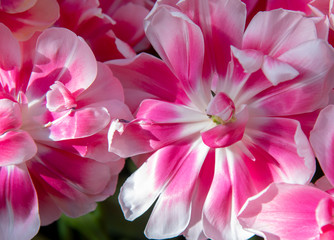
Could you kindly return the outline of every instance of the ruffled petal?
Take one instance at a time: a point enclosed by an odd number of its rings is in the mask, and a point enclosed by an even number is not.
[[[49,137],[53,140],[57,141],[75,138],[81,138],[90,136],[98,132],[104,128],[109,124],[110,120],[110,116],[107,110],[103,107],[95,108],[91,107],[87,107],[82,109],[72,111],[70,110],[62,116],[61,116],[50,123],[49,129],[50,133]]]
[[[295,79],[280,84],[274,87],[269,88],[254,97],[248,104],[255,109],[261,109],[262,114],[278,116],[293,115],[315,111],[316,110],[328,103],[329,96],[332,86],[331,79],[329,75],[333,65],[334,56],[333,52],[325,41],[321,40],[314,41],[309,41],[296,47],[280,56],[277,60],[287,63],[300,73]]]
[[[312,20],[305,18],[302,14],[284,10],[283,9],[279,9],[268,12],[259,12],[252,20],[249,24],[244,34],[243,40],[242,49],[251,49],[258,50],[265,54],[273,57],[277,57],[288,50],[293,48],[306,41],[317,39],[317,32],[314,24]]]
[[[30,101],[42,97],[49,89],[49,87],[57,81],[62,82],[67,89],[76,97],[77,96],[91,85],[95,79],[97,74],[97,64],[94,56],[88,45],[83,40],[67,29],[59,28],[51,28],[44,31],[38,38],[36,49],[36,55],[34,61],[34,67],[28,87],[27,94]]]

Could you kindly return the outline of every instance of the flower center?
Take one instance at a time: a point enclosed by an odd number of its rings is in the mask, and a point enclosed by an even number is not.
[[[206,111],[207,115],[212,119],[212,121],[219,125],[219,124],[223,124],[224,125],[228,123],[236,121],[235,114],[235,107],[233,102],[225,93],[221,92],[220,92],[212,98],[212,99],[208,105],[208,107]]]

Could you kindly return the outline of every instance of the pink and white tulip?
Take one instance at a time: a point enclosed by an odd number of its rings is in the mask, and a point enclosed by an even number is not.
[[[0,193],[0,233],[2,239],[30,239],[37,233],[39,226],[54,222],[62,213],[75,218],[96,208],[96,201],[101,201],[114,193],[119,173],[125,161],[115,154],[108,152],[108,133],[111,123],[117,119],[131,119],[131,114],[124,102],[123,89],[108,67],[96,61],[92,52],[86,43],[69,30],[58,28],[47,29],[39,35],[20,45],[8,28],[0,23],[0,157],[0,184],[2,185]]]
[[[299,121],[295,120],[297,114],[302,121],[304,114],[316,111],[327,104],[330,84],[329,74],[334,62],[334,56],[328,44],[319,38],[314,22],[297,13],[281,10],[259,13],[244,31],[246,15],[245,5],[239,1],[220,0],[216,1],[185,0],[180,2],[161,0],[147,18],[146,32],[148,39],[163,60],[144,54],[130,60],[109,61],[108,65],[119,79],[129,79],[126,88],[141,94],[132,97],[127,95],[129,103],[148,98],[140,104],[135,121],[152,136],[146,151],[153,149],[146,161],[123,185],[119,199],[126,218],[132,220],[140,216],[156,201],[145,231],[146,237],[159,239],[172,237],[182,234],[191,239],[245,239],[252,234],[243,230],[237,219],[237,214],[247,199],[262,190],[273,182],[282,182],[304,184],[309,182],[315,170],[315,162],[312,149]],[[135,110],[137,106],[133,104],[130,109]]]

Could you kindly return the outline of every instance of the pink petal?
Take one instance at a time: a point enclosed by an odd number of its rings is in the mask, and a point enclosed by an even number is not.
[[[207,116],[201,112],[191,108],[181,105],[173,104],[156,100],[146,100],[142,103],[137,115],[137,120],[142,120],[140,124],[142,128],[151,134],[150,146],[154,149],[158,148],[167,144],[170,144],[178,140],[190,137],[199,136],[200,132],[208,126],[211,122]]]
[[[246,229],[264,237],[269,240],[278,239],[287,240],[292,238],[297,240],[314,239],[318,239],[319,231],[315,216],[315,211],[318,204],[322,199],[330,197],[327,193],[312,187],[308,186],[288,184],[280,183],[271,185],[262,192],[248,200],[239,214],[238,218],[242,226]]]
[[[208,146],[212,148],[220,148],[227,147],[241,140],[244,134],[245,129],[248,119],[248,110],[245,108],[235,116],[236,120],[225,124],[221,124],[211,129],[204,132],[201,132],[201,136],[204,143]]]
[[[215,161],[214,172],[213,179],[203,207],[203,224],[205,235],[211,239],[248,239],[251,235],[243,230],[241,228],[236,219],[238,212],[245,200],[254,193],[254,187],[250,181],[246,166],[244,163],[246,157],[236,148],[221,148],[215,150],[215,158],[211,159]]]
[[[21,126],[22,122],[21,110],[19,104],[8,99],[0,99],[0,136],[7,131],[19,128]]]
[[[245,72],[250,73],[254,72],[260,69],[263,63],[263,54],[259,51],[254,50],[250,49],[242,50],[238,49],[233,46],[231,46],[231,51],[232,49],[233,54],[238,60],[244,69]]]
[[[124,101],[124,97],[123,88],[119,81],[105,64],[98,62],[98,69],[97,76],[93,83],[81,94],[76,99],[79,106],[82,105],[86,105],[101,102],[108,100],[115,100]]]
[[[0,23],[0,36],[1,34],[0,43],[0,85],[5,88],[7,88],[8,93],[9,91],[16,87],[16,77],[18,74],[21,67],[21,63],[22,59],[20,49],[19,43],[12,34],[10,30],[4,25]]]
[[[159,197],[148,222],[145,231],[145,235],[149,238],[155,238],[157,239],[174,237],[181,234],[187,228],[191,215],[191,205],[199,172],[209,149],[200,140],[193,143],[191,151],[183,162],[179,169],[174,173],[175,175],[171,178],[166,187]],[[187,182],[186,185],[183,183]]]
[[[130,45],[134,46],[140,42],[145,36],[143,24],[144,19],[149,12],[149,10],[143,6],[130,2],[116,9],[116,11],[112,14],[111,18],[117,22],[113,25],[113,29],[116,35],[116,36]]]
[[[83,158],[77,155],[58,149],[40,144],[38,147],[38,157],[29,162],[28,167],[33,180],[38,186],[37,190],[38,194],[44,196],[49,195],[53,202],[50,207],[54,207],[54,203],[62,212],[72,217],[77,217],[95,209],[96,205],[95,200],[97,198],[101,199],[101,194],[105,198],[104,192],[106,188],[110,188],[110,179],[117,180],[112,177],[115,173],[113,167],[117,168],[117,174],[120,170],[116,164],[103,164],[87,158]],[[55,220],[58,216],[57,210],[48,212],[55,215],[46,217],[47,221]],[[114,187],[117,182],[113,181]],[[48,200],[43,203],[47,204]],[[45,205],[42,209],[46,209]]]
[[[330,197],[326,198],[325,198],[320,201],[316,209],[316,217],[318,225],[321,231],[321,233],[325,233],[329,231],[330,231],[334,232],[334,228],[333,215],[334,205],[333,198],[328,198]]]
[[[0,136],[0,155],[1,157],[0,166],[4,166],[16,164],[19,164],[28,160],[32,158],[37,152],[37,148],[34,141],[28,133],[23,131],[9,131],[1,135]]]
[[[162,148],[157,151],[133,174],[128,178],[122,187],[120,192],[119,199],[124,215],[128,220],[132,220],[143,214],[154,202],[164,189],[166,183],[172,178],[188,157],[192,156],[193,142],[179,142]]]
[[[263,64],[262,69],[265,75],[271,83],[275,86],[280,83],[283,82],[293,79],[299,75],[298,71],[288,64],[278,60],[269,56],[265,56]]]
[[[300,44],[309,40],[313,40],[317,38],[317,34],[316,29],[312,20],[305,18],[300,13],[295,13],[280,9],[267,12],[259,12],[252,20],[245,31],[242,48],[245,49],[252,49],[262,51],[265,55],[269,55],[273,57],[278,57],[283,53],[299,45]]]
[[[49,89],[49,87],[57,81],[62,82],[67,89],[76,97],[77,96],[91,85],[96,77],[97,71],[97,64],[94,55],[86,43],[72,32],[66,29],[58,28],[50,28],[42,33],[37,41],[36,52],[34,67],[30,80],[27,93],[29,99],[37,99],[44,95]]]
[[[4,11],[8,13],[17,13],[25,11],[32,7],[35,3],[36,5],[37,0],[18,0],[14,1],[8,0],[2,0],[0,6],[1,11]]]
[[[175,123],[198,122],[208,120],[208,117],[197,109],[189,108],[186,106],[179,104],[175,104],[163,101],[155,100],[146,100],[143,101],[137,114],[137,119],[147,119],[152,121],[156,123]]]
[[[63,115],[53,121],[48,129],[50,130],[50,138],[56,141],[68,139],[77,138],[87,137],[92,135],[98,132],[107,126],[110,121],[110,116],[107,110],[103,107],[99,107],[94,108],[90,107],[85,108],[76,110],[69,110]]]
[[[56,0],[37,0],[35,4],[30,8],[23,12],[16,13],[12,14],[3,12],[0,12],[0,18],[3,23],[10,28],[14,35],[20,40],[26,40],[30,38],[35,32],[44,30],[50,26],[58,19],[59,15],[59,8],[58,4]]]
[[[196,25],[185,15],[175,10],[163,7],[156,11],[147,24],[146,29],[146,34],[155,49],[175,74],[182,82],[186,91],[191,95],[195,95],[196,93],[197,98],[202,97],[204,100],[209,98],[209,95],[205,95],[207,92],[210,93],[208,85],[204,86],[204,81],[202,84],[202,71],[204,56],[204,42],[202,33],[200,28]],[[198,94],[203,92],[204,96]]]
[[[244,4],[240,1],[221,0],[219,1],[197,1],[179,1],[177,4],[183,12],[187,14],[191,20],[195,22],[202,30],[205,42],[205,55],[204,66],[205,76],[210,75],[213,71],[217,71],[220,76],[225,76],[227,66],[230,59],[230,46],[232,45],[239,48],[241,47],[241,42],[244,30],[246,17],[246,9]]]
[[[312,14],[308,4],[313,1],[311,0],[296,0],[292,1],[286,0],[268,0],[267,3],[267,10],[269,10],[281,8],[290,10],[299,11],[306,13],[308,15]]]
[[[67,110],[72,108],[76,108],[78,106],[77,105],[74,98],[71,93],[61,82],[57,81],[52,85],[51,84],[50,89],[46,94],[46,107],[47,107],[49,111],[55,112],[59,112]]]
[[[125,101],[126,101],[133,113],[137,109],[141,101],[148,98],[154,98],[164,100],[170,102],[187,102],[189,101],[182,89],[178,87],[179,81],[162,60],[145,53],[142,53],[132,59],[108,61],[107,64],[111,69],[113,73],[121,82],[124,88],[125,94]]]
[[[40,224],[38,209],[37,195],[26,167],[23,165],[18,166],[12,165],[13,166],[1,167],[0,170],[0,182],[1,186],[0,203],[0,231],[2,239],[24,240],[28,240],[34,237],[39,230]]]
[[[316,156],[320,164],[322,169],[333,186],[334,180],[333,151],[333,143],[334,129],[332,125],[332,121],[334,116],[334,105],[330,105],[321,111],[315,124],[313,129],[310,134],[310,141],[314,150]]]
[[[108,145],[109,152],[115,153],[119,156],[124,158],[131,157],[141,154],[153,151],[153,147],[151,145],[152,137],[154,140],[154,137],[150,131],[143,129],[141,125],[136,121],[128,123],[124,123],[120,122],[121,121],[117,119],[113,120],[110,126],[108,134],[108,139],[109,147]]]
[[[324,106],[328,101],[329,93],[331,90],[331,84],[328,75],[333,63],[334,55],[327,43],[321,40],[309,41],[285,53],[277,59],[288,64],[298,71],[299,75],[293,80],[288,81],[277,86],[268,89],[262,92],[255,97],[250,105],[257,109],[261,109],[267,115],[278,115],[282,116],[287,115],[292,115],[315,111],[319,108]]]
[[[252,119],[252,122],[248,122],[249,126],[245,132],[245,135],[249,136],[252,142],[249,149],[256,159],[265,159],[267,171],[265,172],[271,173],[274,181],[282,181],[291,183],[306,184],[312,177],[315,170],[315,164],[313,152],[308,140],[302,131],[298,121],[284,118],[264,117],[263,118],[257,117]]]

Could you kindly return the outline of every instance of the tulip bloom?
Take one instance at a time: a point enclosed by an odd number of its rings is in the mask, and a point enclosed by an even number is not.
[[[107,63],[118,78],[123,82],[128,93],[138,93],[126,96],[129,104],[145,99],[139,106],[134,123],[140,125],[151,138],[145,156],[146,160],[133,175],[128,178],[121,190],[119,200],[126,218],[132,220],[139,217],[156,201],[145,231],[148,238],[169,238],[182,234],[191,239],[242,239],[250,237],[250,233],[243,230],[237,219],[237,214],[247,199],[262,190],[273,182],[283,182],[304,184],[310,181],[315,169],[315,162],[313,152],[297,118],[304,121],[304,114],[318,110],[328,103],[329,83],[328,75],[333,66],[334,56],[328,44],[319,38],[314,22],[297,13],[281,10],[258,13],[245,30],[246,8],[240,1],[219,0],[215,1],[188,0],[179,2],[164,0],[158,2],[148,17],[146,25],[146,35],[162,60],[143,54],[134,59],[113,61]],[[136,109],[139,105],[131,104],[131,109]]]
[[[0,24],[0,134],[0,212],[0,236],[5,239],[30,239],[37,233],[39,226],[51,223],[63,213],[74,218],[93,210],[96,206],[96,201],[100,201],[114,193],[119,173],[125,163],[118,155],[108,152],[107,136],[110,123],[118,116],[125,119],[132,115],[123,102],[124,98],[122,87],[109,68],[101,63],[97,63],[88,45],[69,30],[54,28],[46,30],[36,38],[34,37],[20,45],[8,28]]]

